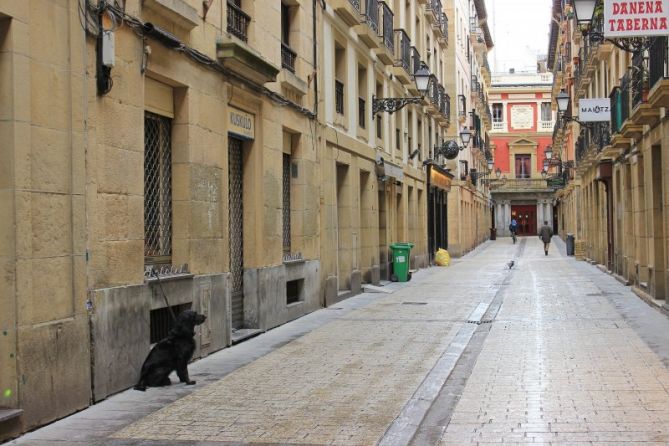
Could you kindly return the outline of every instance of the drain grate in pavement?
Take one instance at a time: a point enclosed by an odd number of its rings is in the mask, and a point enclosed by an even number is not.
[[[475,324],[475,325],[488,324],[493,322],[493,320],[480,320],[482,321],[467,320],[466,323]]]
[[[427,302],[413,302],[410,301],[406,302],[402,302],[402,305],[427,305]]]

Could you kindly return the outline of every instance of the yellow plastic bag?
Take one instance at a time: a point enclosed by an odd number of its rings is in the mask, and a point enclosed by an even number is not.
[[[439,266],[449,266],[450,262],[450,256],[447,250],[445,250],[441,248],[439,248],[435,255],[435,263]]]

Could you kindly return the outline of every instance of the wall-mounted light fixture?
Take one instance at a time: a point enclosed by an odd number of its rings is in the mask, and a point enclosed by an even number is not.
[[[426,64],[422,63],[420,68],[414,73],[414,78],[418,92],[420,92],[421,96],[417,97],[385,98],[377,98],[373,95],[372,102],[372,106],[373,116],[380,112],[387,112],[391,114],[410,104],[422,104],[424,96],[427,93],[431,76]]]

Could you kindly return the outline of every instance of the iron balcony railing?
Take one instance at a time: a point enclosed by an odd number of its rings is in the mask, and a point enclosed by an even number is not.
[[[442,13],[442,7],[441,0],[429,0],[426,6],[427,11],[430,11],[433,15],[435,21],[439,21]]]
[[[448,16],[444,13],[442,13],[442,16],[440,26],[441,31],[442,35],[442,38],[445,39],[446,43],[448,43]]]
[[[649,50],[649,89],[652,89],[658,81],[669,77],[669,64],[667,46],[668,38],[663,36],[654,38]]]
[[[623,123],[622,116],[622,99],[623,93],[620,87],[614,87],[609,97],[611,105],[611,134],[619,133]]]
[[[252,18],[244,12],[240,7],[228,1],[227,4],[227,31],[245,42],[248,40],[248,26]]]
[[[297,53],[291,49],[288,45],[282,42],[281,45],[281,55],[282,67],[287,69],[293,73],[295,73],[295,62],[297,55]]]
[[[350,3],[357,11],[362,12],[361,9],[361,4],[360,0],[349,0]]]
[[[393,26],[394,16],[392,11],[386,2],[382,1],[378,3],[380,4],[381,21],[380,19],[381,29],[378,34],[382,37],[383,44],[392,52],[394,52]]]
[[[579,136],[576,142],[575,147],[575,153],[576,161],[579,162],[584,158],[588,148],[590,144],[590,135],[586,127],[582,128]]]
[[[440,112],[449,122],[451,118],[450,108],[451,109],[450,97],[445,91],[444,87],[440,86],[440,87],[442,91],[441,101]]]
[[[648,85],[648,58],[645,57],[643,52],[634,52],[632,59],[631,76],[632,98],[632,108],[633,108],[642,103],[647,101]]]
[[[629,118],[630,112],[630,94],[631,80],[628,72],[620,79],[620,119],[621,125]]]
[[[379,28],[379,0],[364,0],[365,9],[363,12],[365,18],[365,22],[378,34]]]
[[[395,29],[395,66],[399,66],[404,68],[408,73],[410,70],[410,40],[405,30],[401,29]]]
[[[592,127],[592,143],[598,152],[602,150],[606,146],[610,145],[611,139],[611,128],[609,122],[599,122]]]

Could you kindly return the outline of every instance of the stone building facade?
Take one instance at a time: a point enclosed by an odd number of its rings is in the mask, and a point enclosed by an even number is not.
[[[122,0],[87,2],[79,0],[0,0],[0,208],[3,218],[0,224],[0,358],[0,438],[5,438],[69,414],[133,385],[149,348],[167,332],[171,310],[193,309],[209,317],[196,334],[198,358],[359,292],[362,285],[392,278],[390,243],[412,241],[411,269],[427,267],[431,252],[450,236],[446,196],[453,177],[439,149],[453,126],[447,76],[450,69],[448,17],[440,1],[350,1],[287,0],[268,3],[255,0]],[[424,65],[431,73],[428,92],[418,92],[413,75]],[[407,105],[392,113],[381,110],[382,99],[409,98]],[[470,219],[485,212],[473,206],[458,216]],[[472,233],[465,246],[470,249],[485,236]],[[484,189],[467,187],[469,195],[484,197]]]
[[[566,116],[579,119],[579,100],[591,98],[610,98],[611,118],[609,122],[588,123],[583,125],[571,119],[560,120],[554,134],[554,146],[568,164],[567,186],[557,194],[562,232],[575,234],[577,255],[599,264],[626,283],[650,303],[667,308],[668,264],[667,233],[667,177],[669,158],[664,153],[669,143],[666,136],[668,131],[664,110],[669,106],[669,64],[667,58],[667,37],[647,38],[641,48],[630,47],[625,38],[616,42],[626,50],[608,41],[599,41],[581,33],[575,23],[573,7],[557,0],[553,9],[554,19],[551,27],[550,66],[556,74],[555,92],[562,90],[571,97]],[[597,7],[591,26],[594,31],[602,30],[602,11]]]
[[[490,97],[493,120],[493,128],[491,140],[495,155],[495,174],[491,183],[495,212],[495,224],[499,235],[510,235],[508,227],[512,219],[517,219],[519,235],[536,235],[545,220],[554,225],[553,210],[553,187],[548,183],[545,151],[551,146],[555,114],[552,109],[552,73],[538,72],[536,73],[514,73],[493,75]]]
[[[451,109],[458,113],[454,123],[448,130],[446,138],[461,144],[459,133],[466,128],[472,132],[472,139],[469,145],[461,150],[456,159],[447,163],[450,173],[454,176],[448,196],[448,236],[447,247],[451,255],[460,256],[471,250],[489,237],[491,225],[491,206],[487,167],[487,160],[492,158],[489,133],[492,128],[492,121],[488,101],[488,92],[491,80],[491,72],[487,55],[493,46],[492,36],[488,27],[487,11],[483,0],[445,0],[446,10],[449,17],[453,17],[450,27],[454,40],[447,52],[447,59],[454,62],[448,66],[446,74],[446,90],[455,92],[451,99]]]

